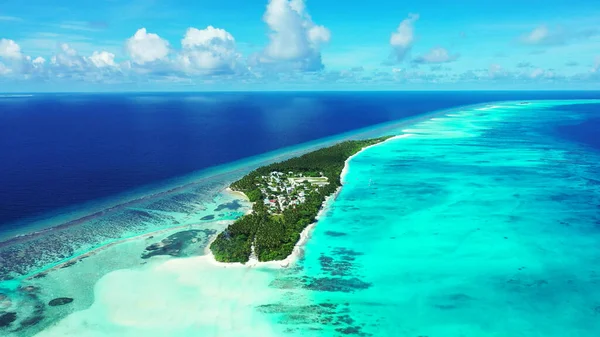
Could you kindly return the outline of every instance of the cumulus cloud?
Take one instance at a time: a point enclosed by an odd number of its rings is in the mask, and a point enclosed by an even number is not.
[[[75,49],[71,48],[68,44],[64,43],[60,45],[60,51],[54,55],[51,59],[51,64],[56,67],[61,67],[65,69],[72,69],[83,70],[87,62],[84,57],[80,56]]]
[[[331,36],[330,32],[326,27],[315,24],[306,9],[304,0],[269,0],[263,19],[270,31],[269,35],[270,41],[260,56],[255,56],[251,63],[262,65],[271,65],[285,69],[295,69],[305,71],[312,71],[324,69],[321,56],[321,47],[330,41]]]
[[[98,50],[86,55],[80,54],[72,45],[64,43],[58,45],[57,51],[47,59],[40,57],[33,59],[29,56],[23,55],[18,44],[11,40],[1,40],[0,49],[0,61],[2,65],[2,74],[17,78],[70,79],[87,81],[112,83],[119,80],[138,81],[157,81],[163,79],[188,81],[192,76],[241,75],[246,69],[236,48],[235,40],[231,34],[223,29],[208,26],[204,29],[189,28],[181,41],[181,49],[173,53],[167,41],[143,28],[139,30],[125,42],[125,50],[129,58],[117,63],[116,54],[103,50]],[[240,80],[244,76],[238,76]]]
[[[437,47],[431,49],[428,53],[418,56],[413,60],[414,63],[421,64],[436,64],[447,63],[455,61],[460,56],[457,54],[450,54],[445,48]]]
[[[393,49],[393,57],[394,61],[398,62],[402,62],[406,57],[412,48],[414,43],[415,38],[414,33],[414,24],[419,18],[419,14],[411,14],[401,22],[395,32],[392,33],[390,39],[390,44]]]
[[[32,62],[33,65],[36,66],[43,66],[46,62],[46,60],[42,57],[36,57]]]
[[[89,57],[80,55],[77,51],[68,44],[65,43],[58,45],[58,49],[54,55],[47,60],[39,56],[33,59],[28,55],[24,55],[16,42],[5,39],[1,41],[0,56],[4,62],[2,62],[2,74],[11,78],[21,80],[46,79],[80,79],[99,78],[99,74],[112,73],[119,68],[114,59],[115,55],[105,51],[95,52]]]
[[[8,39],[0,39],[0,61],[4,61],[3,64],[3,71],[2,71],[4,75],[19,76],[25,74],[29,69],[33,67],[31,57],[23,54],[19,45],[15,41]]]
[[[111,53],[104,51],[100,52],[96,51],[95,50],[89,59],[91,63],[95,66],[99,68],[110,67],[115,67],[116,65],[115,60],[114,62],[115,56],[113,53]]]
[[[157,61],[166,60],[170,50],[168,42],[156,34],[147,32],[146,28],[141,28],[130,38],[125,42],[125,49],[133,62],[140,65]]]
[[[9,39],[4,39],[4,38],[0,40],[0,57],[9,60],[20,60],[23,56],[21,52],[20,46],[14,41]]]
[[[58,79],[66,79],[91,82],[113,82],[117,79],[116,75],[120,74],[120,67],[115,61],[115,55],[106,51],[95,51],[89,56],[80,55],[75,49],[68,44],[64,43],[59,46],[58,50],[47,63],[43,58],[36,58],[32,63],[32,68],[29,69],[30,74],[43,78]]]
[[[200,30],[196,28],[189,28],[181,42],[182,46],[182,50],[178,58],[180,65],[184,72],[194,74],[220,74],[233,72],[240,56],[236,49],[235,39],[230,33],[223,29],[216,28],[209,25],[206,29]]]

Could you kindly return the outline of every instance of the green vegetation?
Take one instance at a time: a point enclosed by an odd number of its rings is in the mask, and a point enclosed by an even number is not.
[[[347,158],[355,154],[365,147],[382,142],[390,137],[383,137],[375,139],[347,141],[294,158],[258,168],[230,186],[234,190],[244,192],[253,203],[253,213],[242,217],[229,226],[224,232],[220,233],[210,247],[217,261],[226,262],[247,262],[252,252],[252,245],[259,261],[282,260],[292,253],[293,248],[300,238],[300,234],[309,224],[313,223],[324,200],[341,186],[340,176]],[[316,185],[306,182],[300,183],[304,195],[301,199],[297,199],[298,190],[290,188],[285,192],[265,179],[273,176],[278,181],[284,181],[277,177],[290,177],[293,182],[300,177],[324,177],[315,180],[328,183]],[[273,214],[273,209],[267,206],[268,199],[285,193],[282,201],[287,202],[279,214]],[[274,188],[278,193],[271,192]]]

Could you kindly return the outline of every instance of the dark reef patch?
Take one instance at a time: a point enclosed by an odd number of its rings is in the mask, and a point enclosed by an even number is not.
[[[207,238],[215,234],[216,230],[186,230],[188,231],[183,231],[173,234],[159,242],[146,247],[146,251],[142,253],[141,259],[147,259],[153,257],[153,256],[166,255],[177,257],[188,256],[194,253],[192,248],[196,247],[196,248],[204,246],[207,242]]]
[[[335,260],[331,257],[326,256],[322,254],[319,259],[321,267],[323,271],[328,273],[333,276],[349,276],[354,268],[353,264],[349,261],[346,260],[338,261]]]
[[[355,261],[357,257],[364,254],[353,250],[341,247],[333,249],[331,254],[336,257],[327,256],[322,253],[319,259],[322,271],[331,275],[332,276],[351,276],[355,268]]]
[[[372,284],[361,280],[357,278],[353,278],[347,279],[338,277],[332,278],[323,277],[325,278],[310,278],[303,288],[316,291],[333,292],[343,292],[348,293],[353,292],[357,290],[361,290],[368,289]]]
[[[333,254],[336,255],[342,256],[353,257],[364,255],[364,253],[359,252],[349,249],[342,247],[338,247],[340,248],[336,248],[333,250]]]
[[[33,316],[28,318],[20,322],[20,329],[23,329],[37,324],[44,319],[44,316],[40,315],[35,315]]]
[[[17,314],[13,312],[9,312],[1,314],[0,315],[0,327],[6,327],[13,323],[17,318]]]
[[[56,298],[50,301],[49,301],[48,305],[51,306],[60,306],[68,304],[72,302],[73,302],[73,298],[63,297],[59,297],[61,298]]]
[[[349,326],[351,327],[341,328],[337,328],[336,331],[344,335],[354,335],[364,337],[373,335],[366,333],[362,332],[362,331],[361,327],[357,326]]]
[[[37,235],[28,236],[9,244],[0,245],[0,280],[8,280],[31,273],[32,271],[48,264],[73,257],[77,251],[110,239],[120,239],[127,232],[146,232],[151,229],[159,228],[175,222],[175,218],[167,214],[150,212],[137,209],[120,208],[101,214],[94,214],[77,221],[70,225],[64,225]],[[68,267],[73,265],[76,261],[72,261],[63,266]]]
[[[467,306],[472,302],[473,298],[465,294],[459,293],[454,294],[439,296],[432,298],[433,304],[434,307],[443,310],[449,310],[463,308]]]
[[[27,293],[36,293],[39,289],[39,288],[35,286],[30,285],[28,286],[22,286],[18,289],[22,292]]]
[[[356,319],[351,316],[347,303],[343,304],[326,302],[320,303],[316,305],[294,305],[287,301],[276,304],[271,304],[258,306],[257,309],[260,313],[281,315],[278,323],[290,326],[290,331],[314,330],[323,331],[327,330],[344,335],[369,336],[372,334],[365,333],[362,329],[364,324],[357,324]]]
[[[312,314],[335,314],[334,309],[338,306],[334,304],[333,307],[324,307],[320,305],[299,305],[277,304],[267,304],[265,305],[261,305],[257,307],[257,310],[263,313],[270,313],[283,314],[281,313],[291,314],[304,313],[305,315]]]
[[[345,236],[348,234],[341,232],[331,231],[327,231],[323,234],[334,237],[340,237]]]
[[[70,267],[76,264],[77,262],[77,260],[73,260],[71,261],[70,261],[64,264],[60,267],[62,269]]]
[[[203,217],[199,220],[208,221],[206,220],[211,220],[215,219],[215,216],[213,215],[208,215]]]
[[[218,205],[218,207],[213,211],[218,212],[219,212],[226,209],[234,211],[239,209],[243,206],[242,205],[239,200],[234,200],[230,202]]]
[[[20,332],[24,329],[37,324],[45,318],[44,313],[46,306],[38,297],[37,293],[40,289],[38,287],[30,285],[21,285],[16,291],[16,296],[13,296],[12,301],[10,295],[0,294],[0,328],[7,327],[13,332]],[[4,311],[12,307],[17,309],[10,311]],[[20,336],[25,334],[17,334]]]

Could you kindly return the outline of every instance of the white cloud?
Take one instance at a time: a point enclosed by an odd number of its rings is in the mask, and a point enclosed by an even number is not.
[[[42,57],[38,57],[36,58],[31,62],[35,65],[41,65],[45,64],[46,60]]]
[[[531,44],[535,45],[540,44],[546,44],[550,38],[550,32],[546,25],[541,26],[537,27],[530,32],[525,34],[521,37],[521,42],[527,44]]]
[[[460,56],[457,54],[450,54],[445,48],[437,47],[431,49],[427,54],[421,55],[417,57],[413,60],[414,63],[423,64],[433,64],[446,63],[451,62],[456,60]]]
[[[321,70],[324,66],[321,57],[321,49],[322,45],[329,42],[331,38],[330,32],[326,27],[315,24],[306,10],[304,0],[270,0],[263,18],[270,31],[270,42],[258,58],[258,63],[275,65],[307,71]]]
[[[7,67],[1,62],[0,63],[0,76],[6,75],[10,73],[12,71]]]
[[[21,52],[20,46],[14,41],[9,39],[4,39],[4,38],[0,40],[0,57],[5,59],[12,60],[20,60],[23,56]]]
[[[117,77],[122,75],[119,65],[114,62],[115,55],[105,51],[94,51],[90,57],[81,55],[71,46],[67,44],[61,44],[56,54],[51,57],[49,62],[45,62],[43,58],[36,58],[28,69],[28,73],[44,79],[63,80],[71,80],[89,82],[106,83],[110,83],[123,78]]]
[[[232,35],[223,29],[216,28],[212,26],[208,26],[206,29],[200,30],[196,28],[189,28],[186,33],[181,43],[184,48],[207,47],[214,45],[222,45],[228,47],[233,47],[235,44],[235,40]]]
[[[156,34],[147,32],[146,28],[141,28],[130,38],[125,42],[125,48],[132,61],[141,65],[161,60],[165,60],[169,53],[169,43]]]
[[[599,34],[598,30],[594,28],[589,29],[575,30],[570,29],[570,31],[559,26],[553,27],[552,29],[545,25],[540,25],[529,32],[521,36],[519,40],[522,44],[538,46],[542,46],[561,45],[579,40],[583,40],[595,37]]]
[[[215,28],[209,25],[206,29],[200,30],[196,28],[189,28],[181,42],[183,48],[178,58],[180,65],[184,72],[194,74],[198,73],[203,74],[215,74],[228,72],[232,72],[236,66],[236,62],[240,56],[237,52],[234,37],[228,32],[223,29]]]
[[[115,55],[111,53],[104,51],[100,52],[94,51],[91,57],[89,57],[89,61],[94,65],[99,68],[108,67],[115,67],[116,65],[115,60],[114,62]]]
[[[393,49],[393,57],[396,62],[400,62],[404,60],[411,49],[414,43],[415,38],[414,33],[414,24],[419,18],[419,14],[409,14],[408,18],[407,18],[401,22],[395,32],[392,33],[390,39],[390,44]]]
[[[83,57],[79,56],[76,50],[71,48],[68,44],[64,43],[60,45],[60,51],[53,56],[52,57],[50,62],[53,66],[68,69],[76,69],[83,70],[86,64],[86,61]]]

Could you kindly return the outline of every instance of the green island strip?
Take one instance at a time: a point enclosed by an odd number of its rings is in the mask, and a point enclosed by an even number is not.
[[[284,161],[260,167],[229,186],[232,190],[244,193],[253,204],[252,212],[240,218],[226,228],[212,243],[210,248],[216,260],[220,262],[248,262],[253,253],[260,262],[282,260],[291,254],[300,237],[300,233],[308,226],[315,222],[318,213],[327,197],[333,194],[341,185],[341,176],[346,160],[366,147],[380,143],[390,138],[390,136],[373,139],[347,141]]]

